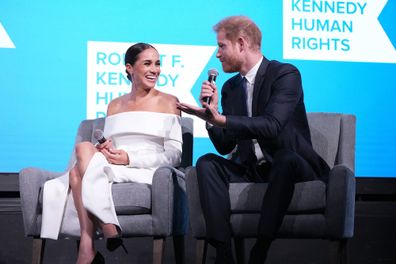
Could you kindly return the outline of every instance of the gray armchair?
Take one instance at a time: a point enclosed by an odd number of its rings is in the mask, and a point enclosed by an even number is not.
[[[295,191],[291,202],[278,234],[278,238],[313,238],[324,239],[332,241],[331,249],[336,251],[334,263],[347,263],[346,241],[353,236],[354,223],[355,189],[354,163],[355,159],[355,116],[351,115],[330,113],[309,113],[308,118],[313,147],[331,167],[328,185],[319,180],[299,183],[295,184]],[[267,185],[266,183],[231,183],[229,189],[231,208],[231,222],[236,250],[237,263],[244,263],[244,238],[255,238],[261,204]],[[196,263],[204,263],[207,245],[204,241],[206,230],[199,197],[198,185],[195,168],[189,167],[186,171],[186,183],[192,233],[197,240],[196,255]]]
[[[184,263],[184,238],[187,228],[188,218],[184,176],[183,169],[192,164],[193,133],[193,119],[182,117],[183,148],[181,165],[178,169],[170,167],[161,167],[155,172],[151,186],[138,183],[125,183],[113,184],[113,198],[117,215],[123,230],[123,238],[148,236],[153,237],[153,263],[161,263],[164,250],[164,241],[167,236],[173,236],[175,247],[175,257],[177,263]],[[40,238],[41,222],[41,190],[45,181],[59,176],[63,173],[50,172],[37,168],[25,168],[20,171],[19,176],[21,206],[24,224],[25,235],[33,238],[33,256],[32,263],[41,263],[45,245],[45,240]],[[104,117],[92,120],[85,120],[81,122],[75,142],[89,141],[96,142],[93,136],[95,129],[103,129],[104,123]],[[59,237],[73,237],[73,235],[61,233]],[[74,153],[68,165],[74,162]]]

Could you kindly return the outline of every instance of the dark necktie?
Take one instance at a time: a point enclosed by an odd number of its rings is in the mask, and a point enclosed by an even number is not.
[[[238,158],[242,164],[247,165],[255,164],[257,160],[253,149],[253,144],[251,139],[248,139],[244,140],[239,140],[237,154],[238,152]],[[242,93],[241,99],[242,107],[244,111],[243,114],[244,116],[248,116],[247,105],[247,80],[244,76],[241,81],[241,95]]]
[[[244,77],[243,76],[241,83],[241,89],[242,97],[241,95],[242,100],[242,104],[244,111],[244,115],[247,116],[248,116],[248,112],[247,99],[247,79]]]

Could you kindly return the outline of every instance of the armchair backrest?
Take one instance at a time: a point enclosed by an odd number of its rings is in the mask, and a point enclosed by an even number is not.
[[[192,165],[193,151],[193,119],[188,117],[182,117],[181,123],[182,125],[182,137],[183,141],[182,152],[182,160],[180,166],[181,167],[185,168]],[[105,118],[90,119],[84,120],[80,123],[77,134],[75,140],[75,144],[85,141],[89,141],[95,144],[97,140],[95,139],[93,134],[96,129],[100,129],[103,130],[104,126]],[[74,163],[75,159],[75,152],[73,148],[72,156],[69,161],[67,169],[70,169]]]
[[[307,113],[308,121],[310,129],[312,145],[315,150],[328,164],[331,168],[338,164],[342,164],[346,166],[354,172],[355,166],[355,136],[356,116],[349,114],[327,113]]]

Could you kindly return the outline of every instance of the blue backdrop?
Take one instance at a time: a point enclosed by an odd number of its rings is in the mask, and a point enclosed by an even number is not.
[[[74,139],[79,122],[87,116],[87,41],[132,42],[143,42],[178,45],[216,46],[216,36],[211,27],[225,16],[242,14],[251,17],[263,31],[262,51],[266,58],[289,62],[297,66],[302,74],[307,110],[311,112],[339,112],[355,114],[357,118],[356,176],[396,177],[396,119],[393,111],[394,107],[396,82],[396,59],[389,55],[390,60],[386,62],[376,61],[369,56],[382,48],[351,39],[351,50],[355,45],[367,44],[358,55],[360,59],[341,59],[325,54],[317,59],[302,55],[297,59],[285,54],[284,47],[289,41],[284,28],[290,21],[285,15],[286,9],[305,14],[325,11],[318,10],[318,4],[332,1],[287,0],[281,1],[264,1],[260,0],[242,1],[225,0],[207,1],[190,0],[182,3],[176,0],[160,1],[97,1],[3,0],[0,4],[0,65],[1,117],[0,172],[18,172],[22,167],[35,166],[58,171],[64,170],[72,150]],[[379,17],[379,21],[387,35],[393,51],[396,43],[395,0],[383,1],[386,5]],[[197,99],[201,82],[207,78],[207,69],[212,68],[222,69],[214,52],[190,90]],[[195,138],[194,161],[203,153],[215,151],[207,138]],[[327,16],[348,15],[354,10],[346,10],[348,3],[364,3],[359,0],[344,2],[344,9],[328,10]],[[217,84],[221,86],[230,75],[220,71]],[[365,27],[367,35],[373,33],[373,39],[378,39],[370,27]],[[354,30],[358,32],[358,22],[354,21]],[[327,31],[340,31],[334,26]],[[367,9],[377,3],[368,3]],[[316,2],[317,9],[312,9]]]

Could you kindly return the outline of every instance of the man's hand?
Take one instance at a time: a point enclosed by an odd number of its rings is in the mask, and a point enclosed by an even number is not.
[[[201,88],[201,92],[199,97],[200,103],[201,101],[202,108],[183,103],[179,102],[176,105],[178,109],[188,114],[194,115],[200,118],[213,125],[221,127],[225,127],[226,123],[226,117],[222,115],[218,112],[218,93],[217,88],[215,84],[208,81],[203,81]],[[203,100],[208,97],[210,97],[210,104],[208,104]]]
[[[217,112],[218,106],[218,93],[217,88],[215,84],[208,81],[204,81],[202,84],[201,88],[201,92],[199,98],[202,106],[204,102],[204,99],[209,97],[210,99],[210,103],[214,108]]]
[[[212,104],[208,104],[204,102],[202,102],[203,107],[202,108],[183,103],[179,102],[177,104],[177,108],[182,111],[188,114],[194,115],[200,118],[213,125],[221,127],[225,127],[226,123],[226,117],[217,112],[217,106],[215,110],[215,108]]]

